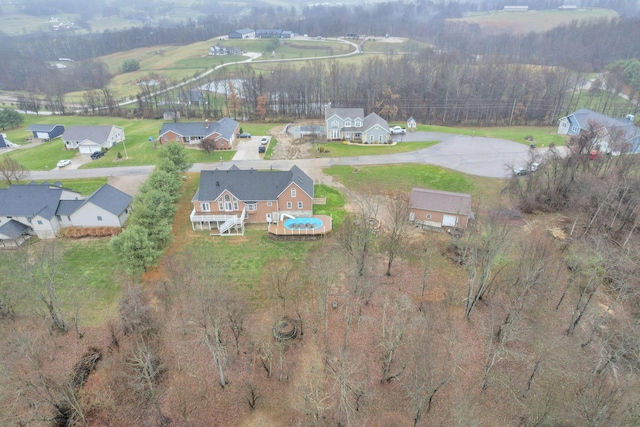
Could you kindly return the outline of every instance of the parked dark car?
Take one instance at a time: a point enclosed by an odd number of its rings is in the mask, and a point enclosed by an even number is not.
[[[251,138],[251,134],[249,133],[243,132],[245,133],[240,133],[236,136],[239,138]]]
[[[105,155],[103,151],[97,151],[95,152],[94,152],[90,155],[91,159],[95,160],[100,158]]]
[[[262,145],[258,147],[258,152],[261,153],[265,153],[266,151],[266,147]]]

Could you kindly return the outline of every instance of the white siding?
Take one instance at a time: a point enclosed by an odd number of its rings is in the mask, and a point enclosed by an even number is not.
[[[91,203],[87,203],[70,215],[74,227],[121,227],[118,216],[117,216]],[[101,220],[97,218],[101,216]]]

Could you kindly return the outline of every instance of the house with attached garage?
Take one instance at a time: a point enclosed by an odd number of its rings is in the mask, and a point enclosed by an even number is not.
[[[200,177],[200,185],[192,200],[193,207],[190,217],[193,230],[217,229],[219,235],[235,235],[244,234],[244,223],[270,223],[279,221],[286,217],[311,217],[313,213],[314,193],[314,181],[296,165],[287,171],[274,171],[242,170],[234,165],[228,171],[219,169],[202,171]]]
[[[598,141],[594,142],[594,147],[602,152],[611,154],[630,153],[636,153],[640,152],[640,128],[636,127],[634,123],[634,116],[630,114],[623,118],[612,118],[603,114],[595,112],[586,108],[582,108],[573,113],[559,119],[558,134],[573,136],[578,136],[581,132],[591,130],[596,131]]]
[[[62,139],[66,149],[78,149],[81,154],[90,154],[103,149],[108,150],[125,140],[125,133],[123,128],[115,125],[100,125],[98,126],[71,126],[67,127],[62,135]]]
[[[38,124],[33,124],[28,126],[26,130],[32,133],[32,138],[36,139],[40,139],[46,141],[56,138],[60,136],[64,133],[65,129],[64,125]]]
[[[160,131],[159,139],[162,144],[175,141],[190,145],[199,145],[206,140],[210,140],[214,142],[215,149],[232,149],[236,134],[239,130],[239,123],[232,119],[228,118],[223,118],[216,122],[211,122],[207,120],[203,122],[186,122],[164,123]]]
[[[418,188],[413,188],[410,195],[409,204],[409,220],[419,226],[426,227],[441,228],[445,227],[452,228],[459,228],[463,229],[467,227],[469,218],[473,216],[471,209],[471,197],[469,194],[449,192]]]
[[[336,108],[326,107],[325,112],[326,138],[332,140],[360,141],[367,144],[384,143],[390,142],[390,130],[387,121],[382,118],[375,113],[371,113],[365,117],[363,108]]]
[[[67,227],[122,227],[131,210],[132,197],[106,184],[87,198],[83,198],[78,192],[62,187],[60,183],[49,184],[45,182],[41,184],[12,185],[8,188],[0,190],[0,247],[13,247],[21,245],[24,241],[33,236],[43,239],[50,239],[56,237],[60,229]]]

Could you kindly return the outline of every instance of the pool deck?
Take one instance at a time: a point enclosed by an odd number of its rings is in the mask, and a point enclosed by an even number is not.
[[[284,236],[286,235],[290,236],[313,235],[324,235],[332,231],[332,217],[325,215],[314,215],[313,217],[321,220],[323,225],[319,228],[313,229],[301,228],[303,229],[287,229],[284,225],[284,221],[280,221],[276,224],[269,224],[267,229],[269,233],[280,236]]]

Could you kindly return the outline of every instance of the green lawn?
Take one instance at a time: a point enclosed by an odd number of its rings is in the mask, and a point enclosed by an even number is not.
[[[103,185],[107,183],[107,178],[89,178],[85,179],[66,179],[54,181],[61,183],[63,187],[79,192],[82,196],[87,196],[91,194]],[[0,181],[0,188],[8,188],[8,184],[4,181]],[[53,181],[49,180],[48,183],[53,183]],[[46,181],[35,181],[41,183]],[[21,183],[27,184],[26,181]]]
[[[345,200],[344,195],[334,188],[324,185],[316,185],[314,189],[316,199],[317,198],[326,198],[326,205],[314,205],[313,208],[314,215],[328,215],[333,217],[333,227],[334,231],[343,221],[346,213],[345,206]]]
[[[371,155],[380,155],[400,153],[413,151],[429,147],[439,143],[436,141],[427,141],[425,142],[404,142],[393,145],[380,144],[358,145],[349,145],[338,142],[331,142],[319,144],[319,149],[323,148],[327,151],[316,154],[321,157],[345,157]]]
[[[324,170],[323,172],[334,177],[348,188],[378,192],[409,191],[414,187],[420,187],[446,191],[469,193],[474,190],[474,181],[464,174],[432,165],[412,165],[399,165],[367,166],[355,168],[350,166],[333,166]]]
[[[416,130],[423,131],[479,136],[504,139],[528,145],[532,143],[524,138],[531,136],[536,146],[547,146],[551,143],[560,146],[564,145],[566,140],[565,136],[557,134],[557,127],[518,126],[490,127],[453,127],[426,125],[418,125]]]

